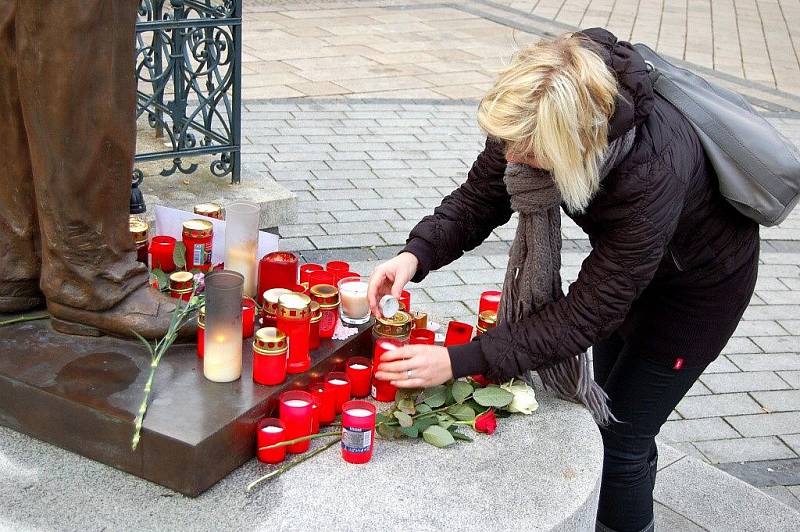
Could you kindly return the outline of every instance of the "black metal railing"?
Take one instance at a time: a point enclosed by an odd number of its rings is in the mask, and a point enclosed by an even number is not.
[[[194,172],[198,167],[198,163],[185,163],[183,157],[210,156],[210,171],[221,178],[230,174],[232,183],[240,182],[241,58],[241,0],[140,0],[136,28],[137,119],[144,115],[158,138],[163,140],[167,149],[136,154],[135,163],[171,158],[171,163],[160,172],[165,176],[180,172],[186,174]],[[134,169],[134,183],[140,183],[143,175],[140,169]]]

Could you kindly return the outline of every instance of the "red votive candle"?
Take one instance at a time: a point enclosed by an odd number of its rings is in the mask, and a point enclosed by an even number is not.
[[[410,292],[406,290],[402,290],[401,295],[399,299],[400,305],[400,310],[407,311],[405,312],[410,312],[410,306],[411,296]]]
[[[197,352],[198,358],[203,359],[204,355],[205,333],[205,306],[203,306],[199,309],[198,316],[197,341]]]
[[[462,322],[454,321],[449,322],[445,338],[444,345],[446,347],[454,345],[458,345],[467,343],[472,339],[473,327],[470,325]]]
[[[380,338],[375,341],[373,360],[373,376],[374,378],[374,372],[378,370],[381,363],[381,357],[384,353],[398,349],[404,346],[401,341],[390,338]],[[394,402],[397,389],[388,381],[384,381],[373,378],[371,395],[375,400],[382,402]]]
[[[434,345],[435,341],[435,332],[427,329],[417,329],[412,330],[410,334],[409,344],[413,344]]]
[[[353,277],[357,278],[361,276],[357,273],[350,271],[335,271],[334,273],[337,285],[340,280],[347,278]]]
[[[343,405],[342,422],[342,434],[341,447],[343,459],[349,463],[358,464],[366,463],[371,459],[373,452],[376,412],[376,407],[367,401],[359,400],[348,401]]]
[[[320,399],[312,394],[313,403],[312,406],[312,423],[311,434],[315,434],[319,433],[320,423],[319,417],[320,403]]]
[[[310,272],[309,277],[309,287],[312,288],[318,285],[330,285],[332,286],[336,284],[336,277],[334,272],[327,271],[323,270],[319,270]]]
[[[253,355],[253,379],[256,383],[264,385],[276,385],[282,383],[286,379],[287,363],[288,341],[285,333],[273,327],[266,327],[260,329],[256,332],[252,347]]]
[[[310,283],[310,276],[312,272],[317,271],[321,271],[324,269],[321,265],[313,263],[307,263],[299,266],[299,283]]]
[[[308,286],[301,284],[296,284],[296,285],[289,287],[289,290],[293,292],[298,293],[307,294],[308,292]]]
[[[333,395],[325,386],[324,383],[316,383],[310,386],[310,392],[317,402],[317,415],[320,425],[326,425],[332,423],[336,417],[335,403]]]
[[[331,372],[326,375],[325,384],[326,389],[332,394],[336,413],[341,413],[343,404],[350,399],[351,385],[346,373],[342,372]]]
[[[285,441],[294,439],[305,436],[310,435],[312,426],[313,397],[307,392],[300,390],[293,390],[282,393],[280,397],[279,416],[285,427]],[[307,440],[296,443],[287,447],[287,452],[295,454],[299,454],[308,451],[311,442]]]
[[[263,327],[277,327],[278,300],[282,294],[292,293],[290,290],[283,288],[274,288],[264,292],[262,302],[262,307],[260,313],[260,325]]]
[[[259,298],[259,304],[263,303],[263,295],[266,290],[273,288],[291,288],[298,284],[298,258],[293,253],[287,252],[280,251],[267,254],[259,261],[258,290]]]
[[[285,446],[278,447],[271,449],[261,449],[263,448],[284,441],[285,428],[280,419],[274,418],[265,418],[260,421],[257,426],[257,457],[262,462],[273,464],[279,463],[285,459],[286,450]]]
[[[170,294],[172,298],[181,299],[184,301],[189,301],[193,292],[194,282],[194,277],[191,272],[181,271],[170,274],[169,279],[169,284]]]
[[[371,367],[371,362],[365,357],[352,357],[347,360],[345,372],[350,382],[352,396],[358,398],[369,397],[371,389],[371,378],[372,374]]]
[[[186,252],[185,256],[186,268],[189,271],[198,269],[204,272],[209,270],[211,266],[213,243],[213,224],[209,221],[198,219],[184,221],[182,228],[182,240],[184,244]]]
[[[249,338],[253,336],[255,328],[255,316],[256,302],[251,298],[243,298],[242,303],[242,314],[243,334],[243,338]]]
[[[149,251],[151,258],[151,269],[159,269],[167,273],[172,273],[176,268],[174,261],[174,252],[176,245],[176,239],[170,236],[154,236],[150,244]]]
[[[478,314],[488,310],[496,312],[498,311],[501,297],[501,291],[491,290],[493,291],[485,291],[481,294],[479,304]]]
[[[311,301],[310,305],[311,319],[310,324],[309,347],[312,351],[320,347],[320,324],[322,317],[322,312],[319,304],[315,301]]]
[[[339,319],[338,307],[340,302],[338,289],[334,286],[330,285],[321,284],[312,287],[310,290],[310,297],[320,305],[322,316],[319,326],[319,337],[328,339],[332,337]]]
[[[347,262],[334,260],[327,262],[326,266],[326,270],[330,272],[348,272],[351,266]]]
[[[301,373],[310,369],[311,363],[309,342],[310,338],[310,324],[311,316],[310,305],[311,301],[309,297],[303,294],[293,293],[280,295],[278,303],[277,328],[284,332],[288,338],[289,343],[287,372],[291,374]]]

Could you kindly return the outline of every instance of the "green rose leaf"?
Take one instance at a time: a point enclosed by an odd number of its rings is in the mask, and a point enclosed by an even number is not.
[[[447,414],[439,414],[437,417],[438,421],[438,425],[443,428],[446,429],[453,425],[456,421],[454,417]]]
[[[473,397],[478,404],[484,407],[494,407],[501,408],[510,404],[514,397],[512,393],[497,386],[490,386],[485,388],[479,389],[473,393]]]
[[[442,385],[438,385],[424,390],[420,396],[420,400],[432,408],[437,408],[445,404],[448,397],[448,387]]]
[[[437,425],[434,425],[427,428],[423,433],[423,439],[428,443],[439,448],[443,448],[455,443],[455,439],[453,435],[445,429]]]
[[[391,420],[388,416],[383,413],[378,413],[376,416],[376,425],[380,425],[380,424],[389,422]]]
[[[404,412],[400,411],[394,412],[394,416],[398,421],[401,427],[407,428],[413,426],[413,421],[411,417]]]
[[[424,414],[432,412],[432,408],[426,404],[422,403],[415,406],[417,414]]]
[[[412,415],[416,414],[416,409],[415,405],[414,400],[409,398],[405,398],[398,401],[397,405],[400,411],[404,412],[405,414]]]
[[[377,427],[377,431],[379,435],[387,439],[396,439],[402,435],[401,428],[384,424]]]
[[[473,392],[473,387],[468,383],[464,381],[454,381],[452,388],[452,393],[453,397],[457,403],[461,403],[465,401]]]
[[[181,241],[177,241],[174,249],[173,256],[173,260],[175,264],[178,269],[182,269],[186,267],[186,249],[184,243]]]
[[[466,435],[458,431],[451,427],[450,432],[454,439],[468,442],[472,442],[474,440],[473,439]]]
[[[447,409],[447,413],[454,417],[460,421],[471,421],[475,419],[476,415],[475,411],[470,407],[466,405],[460,404],[455,405]]]
[[[402,432],[408,437],[413,438],[418,438],[419,436],[419,428],[415,425],[408,427],[401,427]]]
[[[435,416],[431,416],[415,420],[414,426],[418,428],[420,432],[424,432],[427,428],[438,424],[438,418]]]

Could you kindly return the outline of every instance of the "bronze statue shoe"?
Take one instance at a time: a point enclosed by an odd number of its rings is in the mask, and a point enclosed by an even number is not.
[[[51,322],[54,329],[65,334],[85,336],[98,336],[107,335],[124,338],[136,338],[132,330],[147,339],[160,339],[166,335],[176,304],[176,300],[160,293],[146,285],[142,285],[112,308],[104,311],[87,311],[48,301],[48,309],[52,317]],[[178,338],[192,338],[196,336],[197,329],[196,320],[192,320],[178,331]]]
[[[40,290],[38,281],[2,281],[0,284],[0,314],[6,314],[23,312],[43,306],[45,301],[44,296]]]

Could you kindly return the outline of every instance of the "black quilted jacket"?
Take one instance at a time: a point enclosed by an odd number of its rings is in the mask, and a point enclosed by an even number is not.
[[[594,29],[583,32],[600,45],[607,64],[619,80],[620,94],[608,133],[611,142],[636,125],[635,144],[625,159],[604,179],[601,189],[584,213],[567,213],[587,233],[593,248],[565,297],[542,308],[522,322],[504,323],[467,345],[449,348],[455,377],[481,372],[496,379],[508,379],[527,370],[543,367],[581,352],[617,330],[636,353],[672,364],[678,357],[685,366],[704,364],[716,358],[734,330],[752,294],[757,272],[758,250],[758,226],[737,213],[719,194],[715,175],[690,124],[669,103],[654,93],[641,58],[628,43],[620,42],[606,30]],[[506,162],[501,143],[489,140],[473,165],[464,184],[447,197],[411,231],[405,250],[419,258],[419,268],[413,281],[420,282],[430,270],[444,266],[480,244],[492,230],[508,221],[512,213],[503,178]]]

